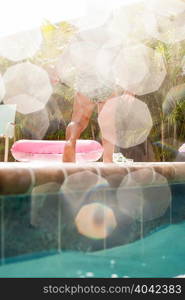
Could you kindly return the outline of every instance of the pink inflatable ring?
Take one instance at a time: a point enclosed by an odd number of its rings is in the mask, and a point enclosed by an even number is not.
[[[24,162],[29,161],[62,161],[62,157],[64,150],[65,141],[57,141],[35,140],[20,140],[15,142],[11,149],[11,152],[14,158],[18,161]],[[103,151],[101,144],[93,140],[78,140],[76,146],[76,162],[91,162],[99,160],[101,158]]]

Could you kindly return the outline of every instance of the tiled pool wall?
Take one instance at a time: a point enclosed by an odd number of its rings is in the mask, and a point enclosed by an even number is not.
[[[79,175],[84,171],[84,167],[69,165],[65,168],[57,166],[33,166],[17,164],[15,166],[8,164],[4,168],[0,168],[0,175],[1,181],[0,188],[1,192],[0,201],[0,258],[1,264],[10,262],[12,259],[24,257],[25,258],[34,255],[43,255],[56,252],[73,250],[78,251],[91,251],[100,250],[127,244],[136,240],[142,239],[144,245],[144,237],[152,232],[170,224],[185,221],[185,164],[174,164],[170,165],[166,164],[121,166],[109,165],[99,165],[97,170],[97,166],[86,166],[85,171],[88,169],[95,174],[100,174],[109,184],[108,186],[103,183],[96,186],[90,192],[86,192],[84,198],[84,191],[78,190],[72,192],[63,190],[61,187],[66,177],[75,174]],[[107,224],[109,233],[103,238],[99,238],[102,217],[101,213],[101,209],[96,211],[97,215],[97,236],[95,231],[89,235],[83,235],[81,231],[86,231],[86,228],[79,229],[76,217],[81,209],[85,206],[98,203],[104,207],[109,208],[112,213],[112,216],[108,210]],[[131,199],[132,203],[130,212],[135,211],[135,206],[137,206],[137,196],[140,192],[141,182],[143,182],[142,189],[142,193],[152,201],[147,204],[145,211],[137,209],[135,214],[129,214],[120,208],[120,202],[117,197],[117,192],[120,184],[124,178],[130,173],[139,171],[140,185],[131,186],[127,185],[123,191],[123,204],[126,195],[130,196],[135,195]],[[151,218],[151,212],[155,211],[155,200],[159,201],[154,197],[161,198],[161,206],[165,206],[163,199],[163,194],[166,195],[166,188],[171,194],[171,199],[167,206],[162,209],[158,203],[157,210]],[[150,172],[147,173],[147,168],[167,179],[166,182],[151,184]],[[44,190],[39,187],[45,187]]]

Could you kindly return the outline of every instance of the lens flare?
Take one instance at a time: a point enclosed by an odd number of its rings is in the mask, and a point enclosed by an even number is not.
[[[112,22],[110,22],[110,29],[113,33],[115,32],[119,33],[120,37],[124,43],[124,44],[128,44],[132,43],[136,41],[141,41],[145,40],[148,36],[145,26],[145,6],[143,2],[143,1],[129,5],[129,1],[127,1],[128,3],[113,10]]]
[[[56,67],[59,76],[61,81],[83,94],[92,99],[101,97],[108,98],[115,90],[115,79],[112,70],[112,64],[120,49],[121,41],[117,33],[111,34],[106,25],[95,29],[81,31],[76,34],[59,58]]]
[[[91,203],[97,202],[103,204],[103,205],[107,203],[115,203],[114,199],[115,199],[113,195],[114,191],[112,193],[112,189],[111,191],[110,186],[106,179],[102,178],[100,178],[96,185],[93,186],[85,193],[84,198],[84,203]]]
[[[86,202],[87,197],[90,192],[94,190],[97,186],[108,185],[107,181],[99,175],[96,174],[90,171],[82,171],[71,175],[67,177],[66,178],[60,190],[64,195],[66,199],[67,203],[70,207],[71,210],[73,214],[77,213],[78,210],[80,206],[84,201]]]
[[[128,95],[124,95],[120,97],[113,98],[107,101],[104,106],[98,117],[98,121],[101,131],[103,138],[107,140],[114,145],[116,145],[122,148],[129,148],[135,146],[144,142],[147,138],[152,128],[153,124],[150,112],[146,104],[132,96]]]
[[[117,224],[115,216],[113,210],[107,206],[103,205],[99,203],[91,203],[93,204],[84,205],[80,210],[77,215],[75,219],[75,222],[78,232],[82,235],[92,239],[104,239],[111,235],[117,226]]]
[[[96,59],[97,53],[97,46],[90,43],[91,41],[92,40],[86,41],[81,40],[83,41],[74,40],[70,45],[69,50],[68,48],[69,53],[72,63],[79,71],[84,70],[84,67],[93,66],[92,59],[93,61]],[[88,66],[84,66],[85,63]]]
[[[60,57],[57,63],[57,72],[62,82],[74,88],[79,92],[90,98],[99,98],[103,93],[107,99],[115,92],[116,86],[120,86],[122,89],[127,90],[137,95],[143,95],[154,92],[160,88],[166,76],[166,71],[162,54],[138,42],[130,43],[123,43],[123,42],[119,35],[108,32],[105,26],[103,27],[80,32],[73,38]]]
[[[117,82],[122,88],[131,92],[137,95],[144,95],[158,90],[163,82],[166,75],[166,71],[162,55],[152,49],[141,44],[131,46],[127,47],[123,47],[116,59],[113,65],[112,69]]]
[[[34,56],[39,49],[42,43],[42,36],[39,28],[34,30],[28,31],[18,33],[10,36],[4,37],[0,39],[0,55],[12,61],[17,62],[31,57]]]
[[[118,204],[122,212],[137,220],[142,222],[149,221],[159,218],[165,215],[171,204],[171,190],[165,177],[151,169],[147,169],[143,170],[143,169],[129,173],[130,174],[126,175],[117,191],[117,196]]]
[[[114,93],[115,90],[116,92],[116,82],[117,84],[115,73],[114,75],[113,68],[112,68],[114,64],[116,59],[118,56],[120,52],[120,47],[113,46],[109,48],[105,47],[101,48],[98,52],[96,63],[97,75],[100,80],[100,82],[103,82],[105,86],[106,86],[112,89]]]
[[[75,75],[76,71],[75,67],[72,63],[71,59],[70,58],[70,54],[67,48],[59,57],[56,63],[56,70],[59,77],[61,81],[61,82],[70,87],[74,88],[75,79]]]
[[[61,81],[68,85],[73,87],[77,91],[91,99],[102,97],[105,97],[105,99],[113,93],[112,91],[114,83],[107,79],[107,73],[104,72],[105,68],[109,68],[107,64],[111,61],[109,57],[107,62],[106,60],[102,61],[100,56],[101,54],[97,45],[94,45],[89,42],[75,40],[71,44],[64,52],[60,57],[56,67]],[[109,51],[110,55],[110,50],[106,50]]]
[[[76,91],[77,91],[82,94],[91,99],[95,99],[95,100],[103,98],[104,99],[105,99],[112,94],[111,89],[108,88],[107,85],[100,81],[99,77],[97,76],[95,68],[94,68],[90,70],[85,70],[78,75],[75,86]]]
[[[70,22],[75,25],[76,29],[77,27],[79,31],[88,30],[94,29],[103,25],[107,20],[108,19],[111,12],[111,8],[109,4],[109,1],[101,0],[102,1],[96,0],[92,0],[94,1],[85,1],[86,3],[86,14],[78,19],[72,20]]]
[[[29,95],[25,94],[19,94],[19,95],[9,98],[3,102],[7,103],[5,104],[16,104],[16,107],[17,111],[23,114],[28,114],[31,112],[36,112],[36,111],[44,109],[45,104],[41,102],[35,98]]]
[[[102,47],[107,48],[111,48],[113,47],[122,45],[123,42],[121,38],[120,40],[120,36],[116,31],[112,32],[109,29],[109,24],[111,21],[111,19],[109,19],[107,23],[106,23],[102,26],[92,29],[89,30],[89,29],[78,32],[74,40],[76,40],[79,42],[84,42],[87,44],[91,45],[91,47],[96,47],[96,49],[101,49]]]
[[[21,113],[26,114],[31,113],[44,108],[52,93],[52,89],[50,81],[47,73],[41,68],[33,64],[28,62],[24,63],[21,63],[11,67],[6,71],[3,77],[6,91],[6,96],[3,103],[17,104],[17,110]]]
[[[131,91],[133,91],[136,84],[136,88],[139,83],[140,84],[149,71],[148,66],[147,67],[145,56],[147,55],[146,51],[148,50],[145,46],[141,45],[136,47],[123,48],[116,60],[113,70],[114,70],[115,75],[118,79],[118,83],[125,89]]]
[[[73,21],[74,20],[71,21],[78,29],[81,32],[85,30],[95,30],[100,27],[103,26],[108,23],[109,25],[112,12],[113,8],[115,7],[115,1],[105,0],[100,0],[102,1],[96,0],[91,1],[87,0],[89,1],[85,1],[87,6],[87,11],[84,17],[79,18]],[[116,6],[118,6],[118,2],[117,4]]]
[[[51,194],[59,192],[60,188],[60,184],[56,182],[48,182],[48,183],[36,186],[32,189],[32,196],[38,194],[44,194],[48,195],[46,194]]]
[[[94,173],[90,171],[82,171],[71,175],[66,178],[60,190],[66,193],[73,193],[81,191],[85,192],[98,183],[101,178],[101,177]]]
[[[27,114],[21,121],[21,128],[23,135],[27,137],[27,138],[36,139],[43,139],[48,129],[50,124],[49,122],[48,113],[46,109],[44,109],[40,111],[36,111],[35,113]],[[38,125],[39,123],[39,127]]]
[[[185,39],[185,17],[184,19],[185,11],[185,3],[180,0],[153,0],[149,1],[145,1],[147,13],[146,16],[147,23],[146,24],[146,30],[150,36],[159,40],[166,43],[174,43],[179,42]]]

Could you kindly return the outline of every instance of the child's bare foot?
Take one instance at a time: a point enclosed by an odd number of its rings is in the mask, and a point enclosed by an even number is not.
[[[64,146],[63,162],[75,162],[75,144],[70,141],[66,141],[65,148]]]

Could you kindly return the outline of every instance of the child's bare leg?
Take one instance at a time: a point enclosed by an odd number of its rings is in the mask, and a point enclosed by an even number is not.
[[[76,141],[80,136],[81,131],[80,124],[76,122],[69,122],[71,123],[67,126],[66,133],[66,140],[63,157],[63,162],[75,162],[75,153]]]
[[[81,133],[86,129],[95,106],[88,98],[83,95],[79,93],[75,96],[73,108],[72,120],[68,126],[67,125],[66,134],[66,142],[64,150],[63,158],[63,162],[75,162],[75,154],[76,140],[80,138]]]
[[[103,138],[102,139],[102,144],[104,149],[103,158],[103,162],[106,163],[112,163],[113,161],[114,145],[112,144],[108,141]]]
[[[113,161],[113,157],[112,157],[114,152],[114,148],[115,146],[111,143],[108,141],[102,136],[102,143],[104,151],[103,154],[103,162],[108,163],[114,162]],[[103,108],[103,107],[106,102],[100,102],[102,103],[98,103],[98,114],[100,113]]]

